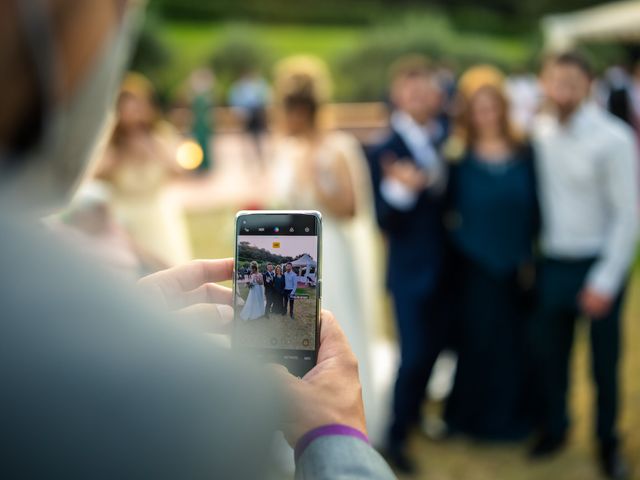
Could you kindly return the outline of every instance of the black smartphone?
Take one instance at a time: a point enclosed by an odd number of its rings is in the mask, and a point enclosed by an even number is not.
[[[236,242],[234,284],[234,321],[232,337],[232,347],[266,362],[282,364],[294,375],[302,377],[316,364],[320,329],[322,225],[321,213],[314,211],[242,211],[236,215]]]

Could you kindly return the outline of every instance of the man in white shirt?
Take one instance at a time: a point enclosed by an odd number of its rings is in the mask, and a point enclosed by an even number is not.
[[[539,377],[541,408],[541,436],[531,452],[534,458],[556,453],[563,445],[569,424],[566,403],[569,361],[576,319],[582,315],[590,321],[593,373],[597,387],[597,430],[603,470],[611,478],[625,478],[626,468],[620,456],[616,425],[618,397],[617,379],[621,306],[628,272],[633,260],[638,237],[638,163],[636,146],[631,130],[623,123],[590,101],[592,73],[588,64],[580,55],[567,53],[550,60],[543,73],[543,86],[550,110],[539,116],[534,126],[534,138],[537,154],[537,168],[543,225],[541,244],[543,259],[540,275],[540,296],[537,314],[532,325],[533,350]]]
[[[291,263],[287,263],[285,268],[286,270],[284,275],[285,283],[285,287],[284,310],[286,315],[287,309],[287,303],[288,306],[290,318],[294,319],[294,300],[293,296],[297,288],[297,274],[293,271]]]

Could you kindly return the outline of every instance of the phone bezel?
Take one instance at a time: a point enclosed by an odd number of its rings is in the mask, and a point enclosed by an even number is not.
[[[231,340],[232,347],[237,351],[242,352],[264,361],[282,364],[292,373],[301,377],[314,367],[317,362],[317,356],[320,343],[321,315],[322,283],[322,216],[320,212],[311,210],[257,210],[255,211],[239,211],[235,218],[234,243],[233,301],[234,313]],[[240,346],[236,341],[236,330],[238,323],[238,314],[236,306],[237,288],[238,237],[240,236],[241,222],[243,218],[250,217],[254,221],[258,217],[281,216],[285,215],[296,216],[313,217],[317,239],[316,296],[315,343],[313,350],[253,347]],[[299,357],[310,354],[311,362]],[[265,218],[265,225],[269,225],[268,218]]]

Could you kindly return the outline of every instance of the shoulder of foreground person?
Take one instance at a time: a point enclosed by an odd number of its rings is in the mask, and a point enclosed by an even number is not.
[[[365,441],[349,436],[331,435],[317,438],[308,445],[297,461],[295,480],[384,480],[396,479],[396,477],[379,453]]]
[[[3,391],[0,401],[1,438],[7,446],[0,474],[18,471],[26,478],[203,478],[258,479],[266,467],[270,444],[282,406],[267,378],[243,367],[204,335],[188,330],[135,302],[134,286],[123,286],[89,267],[40,229],[18,229],[2,220],[0,227],[0,269],[2,317],[0,324],[0,380]]]

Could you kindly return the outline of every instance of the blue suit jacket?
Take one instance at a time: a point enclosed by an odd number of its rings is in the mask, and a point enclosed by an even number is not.
[[[443,222],[444,200],[443,195],[426,190],[421,193],[415,206],[407,211],[398,210],[388,203],[381,194],[380,187],[383,178],[381,160],[390,154],[404,161],[415,161],[401,136],[393,130],[385,141],[369,150],[368,155],[374,193],[377,220],[388,240],[389,251],[387,285],[393,294],[410,294],[421,295],[430,294],[436,287],[440,274],[445,245]],[[439,148],[445,137],[436,143],[434,147]]]

